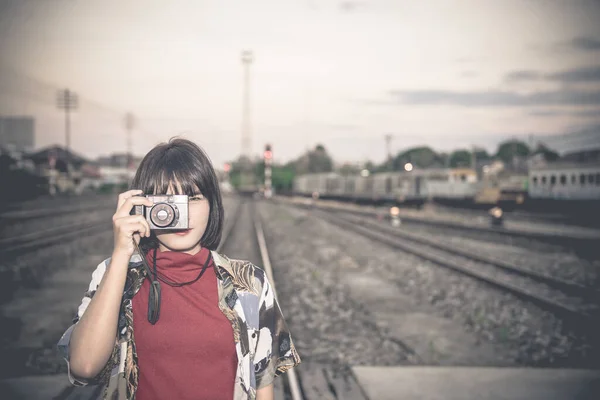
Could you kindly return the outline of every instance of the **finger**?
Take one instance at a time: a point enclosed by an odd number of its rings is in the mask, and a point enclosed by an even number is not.
[[[138,222],[138,231],[141,236],[145,237],[149,236],[150,232],[145,221],[142,221]]]
[[[120,218],[125,217],[130,215],[130,213],[134,206],[139,205],[144,205],[150,207],[155,203],[145,197],[137,196],[133,196],[127,198],[116,212],[115,215],[116,218]]]
[[[125,235],[129,239],[133,237],[136,233],[142,235],[148,234],[146,226],[142,221],[134,220],[129,220],[121,223],[119,229],[121,233]]]
[[[126,215],[128,216],[118,218],[114,216],[114,226],[121,231],[122,231],[131,236],[132,233],[141,227],[140,233],[146,233],[149,237],[150,233],[150,227],[146,220],[144,216],[140,215]]]
[[[117,207],[116,210],[118,211],[126,200],[129,198],[143,193],[143,191],[138,189],[134,189],[119,194],[117,203]]]
[[[140,234],[138,233],[134,233],[133,238],[135,241],[135,243],[139,245],[141,238]]]
[[[151,235],[151,228],[149,224],[145,218],[144,218],[142,222],[144,224],[145,230],[147,236],[145,237],[150,237]]]
[[[149,237],[150,235],[150,228],[147,222],[144,219],[138,222],[139,227],[139,231],[137,232],[141,233],[139,234],[145,237]]]

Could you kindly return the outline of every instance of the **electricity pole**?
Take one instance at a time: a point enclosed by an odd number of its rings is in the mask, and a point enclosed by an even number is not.
[[[70,111],[78,109],[78,98],[76,93],[72,92],[68,89],[59,90],[57,94],[57,108],[65,110],[65,135],[66,139],[67,167],[68,172],[70,175],[70,161],[69,159],[71,155],[70,152],[71,143],[70,132]]]
[[[250,66],[253,61],[253,52],[244,50],[241,55],[241,60],[243,65],[244,71],[243,104],[242,124],[241,128],[242,132],[241,167],[240,186],[244,191],[249,189],[252,191],[256,190],[255,183],[256,181],[252,167],[251,152],[251,135],[250,112]]]
[[[253,53],[250,51],[243,51],[241,57],[244,68],[244,82],[243,105],[242,132],[242,154],[250,159],[251,157],[251,137],[250,114],[250,66],[253,61]]]
[[[132,168],[133,164],[132,155],[132,131],[134,127],[135,123],[135,118],[132,113],[127,113],[125,117],[125,127],[127,131],[127,167],[128,169]]]
[[[386,134],[385,136],[387,157],[388,170],[392,171],[392,164],[391,145],[392,135],[390,134]]]

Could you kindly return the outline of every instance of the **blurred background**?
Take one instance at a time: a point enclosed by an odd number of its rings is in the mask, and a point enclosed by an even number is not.
[[[394,398],[375,377],[389,373],[363,368],[445,366],[464,374],[452,380],[458,385],[484,375],[480,367],[536,367],[570,371],[566,382],[546,370],[538,376],[578,389],[597,383],[598,357],[597,332],[589,329],[598,318],[600,252],[600,4],[597,0],[411,1],[364,0],[158,1],[0,0],[0,386],[15,398],[63,398],[98,395],[66,389],[66,369],[53,347],[70,323],[96,265],[112,253],[111,219],[117,194],[125,190],[147,150],[176,136],[193,140],[207,152],[219,177],[227,212],[226,254],[265,265],[256,223],[264,230],[280,300],[305,363],[299,370],[299,389],[287,382],[278,388],[281,398],[343,398],[344,391],[371,398]],[[545,385],[515,386],[531,398]],[[423,387],[437,387],[410,376]]]

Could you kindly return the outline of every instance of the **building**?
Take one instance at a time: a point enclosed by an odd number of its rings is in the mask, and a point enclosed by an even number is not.
[[[119,167],[126,168],[130,159],[132,164],[129,167],[135,170],[141,162],[142,158],[137,156],[131,155],[131,159],[128,154],[124,153],[116,153],[111,155],[98,157],[95,162],[100,166],[115,167]]]
[[[15,151],[24,152],[28,152],[32,151],[35,145],[35,121],[33,117],[23,116],[8,116],[6,117],[0,117],[0,146]]]

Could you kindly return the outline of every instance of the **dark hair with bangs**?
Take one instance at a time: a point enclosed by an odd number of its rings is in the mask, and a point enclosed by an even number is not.
[[[161,143],[148,152],[141,162],[131,183],[131,189],[143,190],[144,194],[166,194],[169,184],[173,184],[173,190],[177,192],[176,182],[181,186],[182,193],[176,193],[190,196],[197,194],[197,188],[209,202],[210,210],[206,229],[200,241],[201,246],[213,250],[217,248],[221,239],[224,217],[224,212],[218,180],[214,169],[210,160],[204,151],[197,145],[189,140],[178,138],[173,138],[167,143]],[[153,233],[150,238],[141,238],[140,246],[145,252],[158,245],[156,237]]]

